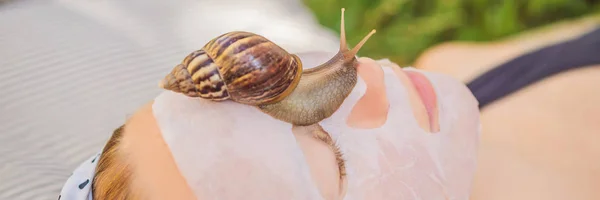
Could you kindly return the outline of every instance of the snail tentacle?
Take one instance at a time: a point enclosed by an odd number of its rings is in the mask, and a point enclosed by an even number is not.
[[[345,35],[344,22],[344,9],[342,9],[340,40],[340,48],[337,54],[325,63],[313,68],[305,70],[296,89],[291,94],[281,101],[276,103],[258,106],[263,112],[277,119],[291,123],[295,125],[305,126],[317,123],[322,120],[331,116],[338,109],[354,88],[358,80],[357,67],[358,63],[356,54],[366,42],[375,32],[374,30],[364,37],[359,44],[350,50],[348,49]]]

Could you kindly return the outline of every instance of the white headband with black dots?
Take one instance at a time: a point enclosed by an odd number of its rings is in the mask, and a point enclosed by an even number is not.
[[[92,183],[94,176],[95,170],[100,156],[100,152],[85,161],[73,172],[64,185],[57,200],[93,200],[92,191]]]

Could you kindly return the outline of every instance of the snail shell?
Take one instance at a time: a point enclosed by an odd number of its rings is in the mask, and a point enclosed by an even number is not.
[[[301,61],[298,56],[291,54],[262,36],[246,32],[232,32],[224,34],[210,41],[201,49],[190,54],[161,81],[160,87],[187,95],[191,97],[199,97],[216,101],[231,100],[241,103],[255,106],[265,113],[275,118],[295,125],[304,126],[311,125],[331,116],[341,105],[353,89],[357,81],[357,68],[358,63],[356,53],[375,32],[374,29],[352,49],[348,49],[346,42],[344,23],[344,9],[342,9],[340,41],[340,48],[337,54],[326,62],[316,67],[303,71]]]
[[[298,56],[291,54],[262,36],[247,32],[237,31],[221,35],[211,40],[200,50],[195,51],[185,57],[182,63],[175,67],[169,75],[161,82],[161,87],[193,97],[199,97],[217,101],[221,101],[230,99],[237,102],[250,105],[260,105],[279,101],[288,95],[295,88],[299,81],[302,73],[302,64]]]

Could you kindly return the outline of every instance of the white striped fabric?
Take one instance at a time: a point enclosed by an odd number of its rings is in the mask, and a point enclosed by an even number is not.
[[[9,0],[0,2],[0,200],[40,200],[57,199],[62,187],[73,170],[101,149],[113,131],[135,110],[152,99],[161,91],[157,86],[158,81],[189,53],[200,48],[213,37],[232,30],[245,30],[262,34],[292,52],[316,50],[336,51],[338,47],[337,35],[318,26],[312,15],[295,0],[189,0],[185,1],[107,0]]]

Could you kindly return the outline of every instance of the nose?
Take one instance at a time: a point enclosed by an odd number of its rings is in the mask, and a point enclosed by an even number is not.
[[[364,129],[381,127],[387,120],[389,106],[389,102],[387,97],[385,84],[384,81],[384,74],[383,70],[378,63],[371,59],[367,58],[359,58],[359,64],[357,68],[358,74],[364,81],[367,87],[365,94],[358,101],[353,108],[347,120],[348,126],[355,128],[364,128]]]

